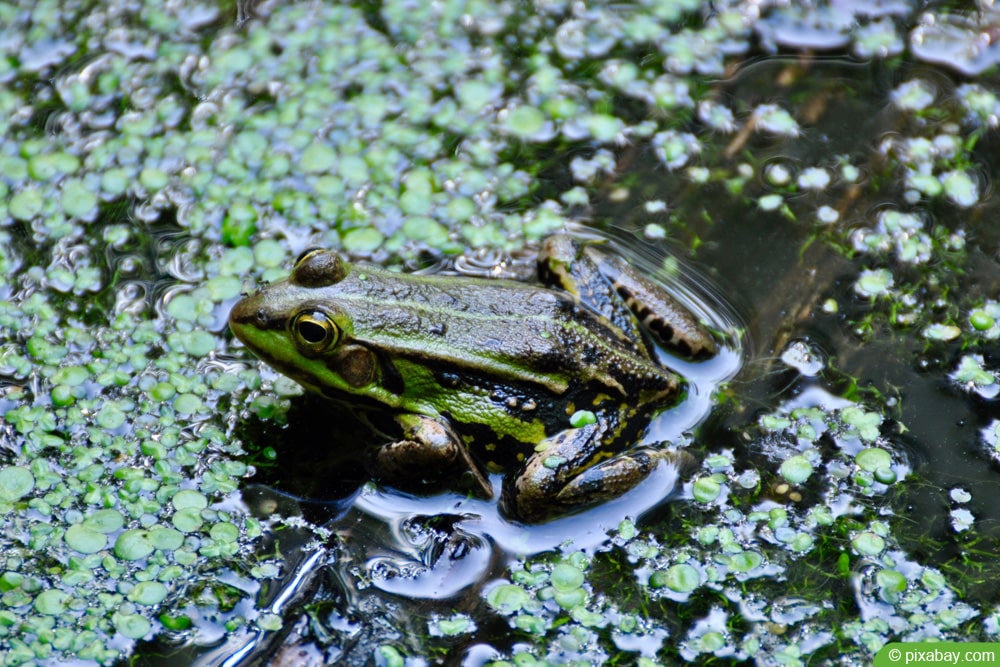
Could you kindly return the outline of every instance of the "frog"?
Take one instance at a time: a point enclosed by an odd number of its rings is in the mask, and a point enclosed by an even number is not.
[[[538,252],[536,281],[393,271],[373,263],[351,262],[342,252],[313,248],[299,255],[288,277],[241,296],[228,318],[232,333],[258,358],[307,389],[362,416],[376,436],[359,454],[375,481],[393,486],[449,486],[487,499],[496,496],[490,475],[501,474],[498,504],[503,514],[517,522],[540,523],[621,495],[647,478],[664,461],[678,464],[678,452],[667,443],[639,444],[654,417],[684,400],[689,383],[661,360],[657,346],[686,359],[703,360],[718,354],[717,336],[664,287],[600,244],[561,233],[544,239]]]

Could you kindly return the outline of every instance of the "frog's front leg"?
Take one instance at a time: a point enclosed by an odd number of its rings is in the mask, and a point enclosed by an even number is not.
[[[489,498],[493,497],[492,486],[472,458],[466,446],[447,424],[424,415],[412,414],[399,414],[394,419],[402,430],[402,437],[398,440],[383,444],[375,451],[372,464],[378,475],[397,482],[428,478],[436,481],[452,474],[458,476],[468,474],[471,478],[471,487],[474,494]]]
[[[582,507],[621,495],[648,477],[663,460],[680,466],[690,461],[690,455],[685,452],[674,452],[651,448],[640,448],[619,453],[599,461],[594,460],[603,431],[597,423],[583,427],[566,430],[548,439],[526,462],[517,477],[505,482],[502,503],[505,511],[523,521],[534,522],[564,510]]]

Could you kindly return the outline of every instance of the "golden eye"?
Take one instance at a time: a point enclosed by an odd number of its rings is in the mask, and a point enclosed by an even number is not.
[[[316,353],[324,351],[337,343],[339,336],[339,329],[333,321],[324,313],[320,311],[305,311],[298,314],[292,319],[290,327],[294,338],[299,346],[303,351]]]

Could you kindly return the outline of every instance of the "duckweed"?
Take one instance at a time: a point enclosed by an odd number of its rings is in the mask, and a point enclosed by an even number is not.
[[[551,597],[562,609],[573,612],[583,607],[589,597],[587,592],[581,588],[574,588],[566,590],[556,589]]]
[[[791,35],[822,31],[844,49],[892,69],[891,56],[933,58],[934,49],[975,42],[963,15],[926,10],[930,20],[876,7],[859,19],[843,8],[771,7],[760,17],[724,3],[709,13],[689,0],[646,7],[538,5],[530,16],[516,3],[381,3],[378,9],[342,4],[267,7],[232,23],[215,8],[174,9],[147,2],[138,14],[111,5],[87,8],[88,30],[78,30],[75,6],[40,3],[29,12],[0,9],[0,23],[12,26],[19,58],[0,60],[2,119],[0,215],[26,239],[0,237],[0,265],[10,284],[0,285],[2,408],[10,456],[0,468],[0,501],[5,515],[25,522],[24,543],[4,543],[0,591],[27,614],[0,614],[7,663],[30,662],[64,651],[68,660],[122,661],[130,643],[167,628],[186,629],[194,616],[160,611],[173,599],[210,617],[224,606],[209,595],[185,598],[200,572],[227,571],[226,552],[262,577],[281,569],[250,557],[261,524],[218,509],[248,472],[230,424],[250,418],[283,425],[294,390],[263,380],[223,333],[228,302],[259,280],[276,280],[303,247],[328,244],[384,262],[453,254],[471,242],[510,250],[562,226],[573,206],[601,211],[604,185],[619,193],[633,186],[620,170],[632,152],[652,151],[667,189],[656,193],[646,238],[659,240],[683,227],[685,199],[747,199],[791,224],[823,225],[821,235],[870,269],[852,283],[859,298],[828,307],[865,338],[881,326],[927,332],[926,345],[962,351],[946,363],[953,385],[980,400],[997,384],[994,356],[983,347],[996,338],[998,316],[980,296],[965,296],[936,280],[963,253],[965,229],[945,229],[942,207],[969,208],[968,228],[988,191],[973,141],[996,126],[996,94],[972,80],[947,91],[945,77],[912,78],[888,93],[883,121],[899,124],[875,143],[881,162],[854,166],[851,154],[762,172],[768,193],[756,189],[757,145],[776,155],[799,155],[798,139],[815,139],[815,121],[783,101],[803,99],[791,75],[776,98],[741,99],[718,86],[753,41],[792,50]],[[944,576],[902,561],[892,540],[867,523],[907,463],[879,409],[854,394],[854,408],[817,414],[782,408],[754,426],[750,456],[708,457],[668,530],[652,529],[645,519],[624,523],[599,565],[545,553],[486,594],[486,605],[539,642],[510,649],[518,664],[594,659],[594,631],[622,619],[616,631],[688,641],[697,652],[735,660],[823,661],[820,627],[834,614],[780,623],[764,588],[742,576],[768,570],[811,593],[841,552],[879,572],[858,572],[896,616],[842,625],[843,644],[860,653],[924,623],[960,629],[970,612],[910,599],[948,592]],[[648,589],[690,593],[694,604],[672,604],[631,585],[635,562],[651,571]],[[845,183],[896,201],[865,220]],[[280,629],[279,616],[235,619],[219,612],[219,628]],[[465,617],[440,617],[435,626],[444,636],[471,631]],[[389,665],[420,659],[383,643],[373,650]],[[704,616],[702,592],[726,608],[721,627]],[[967,73],[990,63],[956,48],[953,62]],[[77,563],[60,577],[28,548],[41,546],[58,564]],[[621,598],[650,618],[620,613],[611,594],[622,581]],[[985,424],[980,444],[996,457],[998,428]],[[673,645],[645,650],[637,662],[651,665],[653,653],[673,658]],[[834,372],[832,360],[808,381],[822,383]],[[940,304],[916,297],[940,288]],[[831,190],[837,207],[816,203]]]
[[[980,198],[979,186],[967,172],[955,170],[944,173],[940,178],[944,192],[951,201],[960,207],[967,208],[976,204]]]
[[[183,393],[175,396],[173,400],[173,405],[177,412],[182,415],[194,415],[205,411],[206,407],[201,399],[198,395],[191,393]]]
[[[83,524],[86,528],[100,533],[109,534],[115,533],[124,526],[124,519],[122,515],[118,510],[109,509],[95,511],[84,518]]]
[[[997,326],[998,319],[1000,319],[1000,303],[991,301],[982,307],[971,311],[969,315],[969,323],[975,332],[979,333],[985,337],[991,339],[1000,338],[1000,326]]]
[[[127,595],[127,599],[140,605],[150,606],[160,604],[166,597],[170,590],[163,584],[156,581],[141,581],[132,588]]]
[[[891,97],[894,103],[902,109],[912,111],[918,111],[927,107],[934,101],[935,95],[935,91],[929,83],[921,79],[916,79],[905,82],[892,92]]]
[[[851,545],[858,554],[865,556],[875,556],[883,552],[886,547],[884,538],[872,532],[866,531],[855,536],[851,541]]]
[[[180,548],[184,543],[184,536],[179,532],[166,526],[161,526],[151,526],[146,536],[146,538],[152,546],[163,551],[175,551]]]
[[[656,571],[650,576],[649,585],[653,588],[661,588],[665,587],[679,593],[688,593],[696,589],[701,584],[701,576],[697,569],[686,563],[671,565],[666,571]]]
[[[795,455],[783,462],[778,471],[784,479],[793,484],[801,484],[809,478],[813,471],[812,463],[805,457],[801,455]]]
[[[140,639],[149,634],[152,629],[152,624],[144,617],[135,613],[126,613],[122,614],[115,614],[113,620],[116,630],[123,636],[132,639]]]
[[[0,469],[0,501],[12,502],[17,501],[31,493],[35,487],[35,477],[29,469],[21,466],[8,466]]]
[[[524,106],[515,109],[506,114],[504,125],[505,130],[517,137],[526,140],[544,141],[551,137],[551,128],[546,132],[547,120],[540,110],[529,106]]]
[[[855,432],[863,441],[872,442],[878,438],[880,433],[880,426],[883,420],[882,416],[875,412],[867,411],[855,406],[850,406],[839,411],[839,418],[843,425],[847,427],[850,432]],[[879,454],[872,452],[865,457],[873,457],[877,463],[885,461]]]
[[[554,567],[550,575],[550,580],[553,586],[557,591],[564,592],[572,591],[580,588],[584,581],[584,576],[582,571],[578,568],[572,565],[560,563]]]
[[[881,448],[877,447],[870,447],[859,452],[855,457],[855,461],[861,469],[871,472],[875,472],[881,469],[891,468],[892,460],[890,453]]]
[[[802,171],[798,178],[797,182],[800,188],[811,190],[823,190],[830,184],[831,178],[829,174],[825,169],[818,167],[810,167]]]
[[[516,628],[531,635],[541,636],[545,634],[549,626],[544,619],[540,617],[532,615],[523,614],[517,616],[513,619],[513,623]]]
[[[526,606],[530,599],[528,594],[524,589],[519,586],[511,584],[504,584],[494,588],[487,594],[487,600],[491,607],[504,614],[509,614],[518,612]]]
[[[26,188],[15,193],[10,199],[8,203],[8,210],[11,216],[18,220],[25,221],[30,221],[34,218],[42,213],[44,202],[44,196],[41,190],[33,188]]]
[[[760,209],[764,211],[775,211],[780,210],[784,203],[784,199],[782,195],[774,193],[762,196],[757,200],[757,204]]]
[[[972,354],[974,355],[965,355],[960,359],[958,367],[949,377],[962,388],[988,398],[992,397],[1000,393],[1000,385],[997,378],[997,373],[985,367],[985,361],[982,355]]]
[[[754,109],[753,116],[756,127],[766,132],[779,135],[792,136],[798,136],[801,132],[801,128],[788,111],[774,104],[763,104]]]
[[[89,554],[96,553],[102,550],[107,546],[108,540],[107,536],[89,526],[82,524],[76,524],[68,528],[65,533],[63,538],[68,546],[78,552],[85,554]]]
[[[960,509],[954,509],[950,511],[950,515],[952,527],[956,532],[962,532],[971,528],[975,521],[975,517],[973,513],[967,509],[962,508]]]
[[[171,503],[176,511],[187,509],[203,510],[208,506],[208,500],[205,495],[197,491],[188,489],[183,489],[176,492],[171,499]]]
[[[722,491],[722,486],[717,478],[714,475],[697,478],[692,486],[692,493],[696,500],[703,503],[709,503],[717,499],[720,495]]]
[[[429,623],[432,627],[432,631],[444,636],[449,637],[457,636],[475,631],[476,627],[474,622],[468,616],[462,615],[456,615],[450,618],[443,618]]]
[[[47,616],[57,616],[63,614],[67,609],[70,597],[65,591],[51,589],[40,592],[34,599],[33,605],[36,611]]]
[[[356,255],[370,255],[380,247],[384,240],[384,236],[376,229],[372,227],[361,227],[348,230],[343,236],[342,243],[345,250]]]
[[[257,627],[264,631],[275,632],[279,631],[284,625],[282,618],[278,614],[266,613],[260,615],[256,621]]]
[[[209,531],[209,535],[218,542],[223,543],[235,543],[238,539],[240,535],[239,529],[235,524],[228,522],[219,522],[212,525]]]
[[[131,529],[123,532],[117,537],[114,547],[114,552],[116,557],[129,561],[137,561],[145,558],[151,554],[155,548],[149,539],[148,531],[144,529]]]
[[[888,294],[894,283],[894,279],[892,274],[888,269],[863,270],[855,284],[855,291],[860,295],[866,297],[871,297],[884,296]]]
[[[735,572],[746,573],[750,572],[758,567],[763,563],[763,557],[759,552],[753,551],[741,551],[740,553],[734,554],[729,558],[728,564]]]

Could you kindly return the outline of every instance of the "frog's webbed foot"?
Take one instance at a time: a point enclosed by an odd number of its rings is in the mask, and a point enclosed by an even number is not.
[[[639,448],[622,452],[598,462],[587,461],[595,450],[593,440],[601,436],[601,430],[596,424],[562,432],[550,438],[544,451],[538,451],[529,458],[516,478],[505,481],[502,504],[506,512],[523,521],[534,522],[568,509],[579,508],[616,497],[633,488],[651,474],[663,460],[680,467],[686,467],[692,457],[687,452],[662,450],[654,448]]]
[[[470,488],[474,494],[488,499],[493,497],[492,485],[472,458],[466,446],[446,424],[422,415],[404,414],[396,417],[396,422],[402,427],[402,438],[382,445],[374,453],[372,464],[379,476],[398,482],[430,480],[437,481],[455,476],[469,475],[469,483],[460,486]]]

